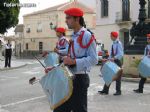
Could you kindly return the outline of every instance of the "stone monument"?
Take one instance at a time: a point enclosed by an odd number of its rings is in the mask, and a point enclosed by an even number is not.
[[[146,36],[146,34],[150,33],[150,23],[145,22],[146,18],[147,18],[145,6],[146,2],[145,0],[139,0],[140,7],[139,12],[139,18],[138,16],[139,21],[137,22],[138,23],[134,22],[131,29],[130,30],[131,39],[129,43],[125,47],[125,52],[124,63],[125,67],[124,65],[125,74],[139,75],[137,74],[139,74],[136,67],[137,67],[139,61],[144,53],[144,49],[147,43]],[[134,40],[133,44],[131,44],[133,40]]]

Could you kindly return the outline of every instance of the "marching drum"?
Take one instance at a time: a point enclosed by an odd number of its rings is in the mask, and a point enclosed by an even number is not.
[[[48,98],[48,100],[50,104],[50,106],[52,110],[56,108],[62,104],[69,99],[72,93],[73,88],[72,83],[71,75],[72,77],[72,75],[68,69],[68,68],[65,67],[64,64],[58,64],[59,58],[57,54],[53,52],[50,52],[46,58],[45,58],[44,62],[47,67],[50,66],[55,66],[55,68],[48,72],[49,73],[45,75],[41,78],[40,83],[41,84],[44,91]]]
[[[102,75],[105,82],[108,87],[111,83],[111,82],[116,80],[120,77],[121,77],[123,71],[122,68],[120,68],[117,64],[113,63],[115,62],[107,61],[103,66],[101,70]]]
[[[145,56],[141,61],[138,66],[138,69],[141,76],[146,78],[149,77],[150,77],[150,58],[146,56]]]

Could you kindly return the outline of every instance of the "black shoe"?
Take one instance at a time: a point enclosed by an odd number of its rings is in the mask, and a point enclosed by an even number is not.
[[[121,95],[121,91],[114,93],[113,95],[117,96],[115,95]]]
[[[143,93],[143,90],[135,89],[137,90],[132,90],[136,93]]]
[[[98,91],[99,94],[104,95],[108,95],[108,92],[101,90],[103,91]]]

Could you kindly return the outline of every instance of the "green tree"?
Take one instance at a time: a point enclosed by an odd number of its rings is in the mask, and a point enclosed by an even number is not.
[[[18,22],[18,18],[20,9],[18,6],[11,6],[9,7],[5,4],[10,4],[8,3],[12,4],[16,4],[18,3],[19,5],[19,0],[0,0],[1,1],[0,4],[0,34],[3,34],[8,31],[6,30],[8,29],[15,26]]]

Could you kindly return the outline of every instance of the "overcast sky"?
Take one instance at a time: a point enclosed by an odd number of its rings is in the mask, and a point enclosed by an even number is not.
[[[21,17],[25,14],[27,14],[35,11],[44,9],[50,7],[63,3],[70,1],[71,0],[20,0],[20,3],[32,3],[36,4],[36,7],[32,7],[28,8],[22,7],[20,11],[19,20],[19,24],[23,23],[23,18]]]
[[[69,0],[20,0],[20,3],[24,4],[25,3],[32,3],[36,4],[36,7],[23,7],[20,9],[19,20],[19,24],[23,24],[23,15],[26,14],[36,11],[44,9],[50,7],[60,4],[71,1]],[[13,32],[14,30],[12,27],[11,29],[7,31],[9,32],[4,35],[10,36],[8,35],[12,35],[15,33]]]

